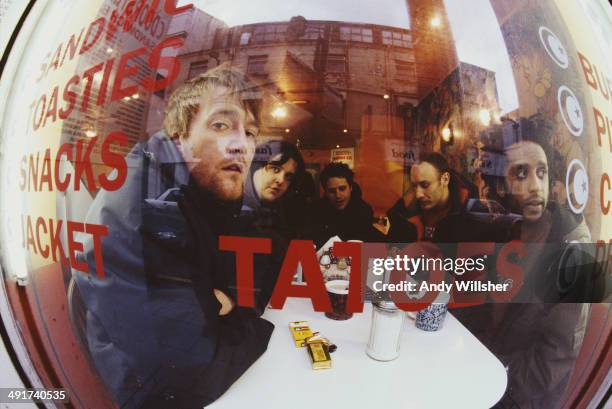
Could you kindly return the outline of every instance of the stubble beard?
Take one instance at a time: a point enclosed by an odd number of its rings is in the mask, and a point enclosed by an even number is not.
[[[241,175],[235,174],[227,175],[225,171],[218,171],[216,172],[205,169],[201,166],[196,166],[192,171],[193,176],[200,188],[211,193],[214,198],[222,202],[234,202],[238,201],[242,198],[244,187]]]

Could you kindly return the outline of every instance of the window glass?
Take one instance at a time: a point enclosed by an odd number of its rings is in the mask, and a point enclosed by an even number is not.
[[[342,73],[346,72],[346,56],[342,55],[329,55],[327,61],[327,71],[335,73]]]
[[[251,32],[244,32],[241,34],[240,41],[240,45],[247,45],[249,42],[251,36]]]
[[[206,60],[204,61],[200,61],[192,63],[191,63],[189,71],[188,78],[192,78],[208,70],[208,61]]]
[[[372,31],[371,29],[362,28],[358,27],[351,27],[342,26],[340,29],[340,40],[349,40],[359,42],[364,42],[371,43],[373,42]]]
[[[397,32],[393,32],[384,30],[382,33],[382,40],[383,44],[392,45],[400,47],[410,47],[411,38],[410,34]]]
[[[455,293],[441,335],[446,349],[426,351],[422,355],[445,356],[458,344],[485,352],[490,361],[473,359],[470,353],[451,356],[472,361],[444,368],[454,375],[453,386],[467,393],[429,395],[433,407],[540,407],[584,406],[574,391],[585,391],[577,376],[603,349],[595,320],[610,317],[604,301],[610,300],[609,259],[612,224],[610,41],[609,6],[600,1],[528,0],[450,0],[305,1],[263,0],[203,1],[51,0],[34,2],[2,71],[0,118],[0,315],[12,329],[11,342],[23,346],[43,387],[65,387],[70,393],[70,407],[241,407],[255,399],[257,407],[267,407],[272,395],[260,397],[250,387],[272,380],[277,406],[291,407],[297,383],[322,392],[328,407],[364,406],[370,387],[358,388],[339,375],[350,366],[368,382],[393,382],[383,370],[371,381],[365,340],[357,357],[351,349],[370,330],[371,282],[392,277],[363,270],[366,309],[343,323],[324,321],[338,347],[328,381],[295,381],[310,373],[308,358],[298,366],[277,347],[289,321],[278,323],[278,291],[291,291],[286,314],[300,294],[314,294],[329,281],[346,281],[372,251],[399,253],[416,247],[423,261],[431,248],[465,263],[483,259],[482,275],[444,271],[449,283],[467,281],[502,286],[505,290],[467,291],[472,307],[457,308],[464,293]],[[342,256],[331,242],[359,242],[363,261]],[[401,396],[378,394],[380,406],[428,406]],[[290,319],[328,319],[306,299],[307,308]],[[436,269],[419,268],[404,277],[422,283],[433,278]],[[415,320],[402,330],[403,348],[419,339]],[[493,389],[493,366],[508,383]],[[405,371],[433,371],[436,365],[407,366]],[[439,374],[416,378],[416,391]],[[400,368],[409,354],[404,349],[396,362]],[[342,400],[338,404],[328,386],[333,384]]]
[[[250,56],[248,60],[247,73],[255,75],[262,75],[266,73],[266,65],[268,57],[264,55],[262,56]]]
[[[286,25],[265,25],[256,27],[254,32],[253,41],[257,43],[270,42],[281,42],[285,40]]]
[[[306,29],[304,34],[301,38],[311,40],[315,40],[318,38],[323,36],[324,32],[323,33],[324,26],[320,25],[315,25],[309,24]]]

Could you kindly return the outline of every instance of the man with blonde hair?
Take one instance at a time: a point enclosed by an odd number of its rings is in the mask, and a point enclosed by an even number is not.
[[[273,326],[252,311],[235,307],[235,262],[231,254],[219,252],[218,239],[220,235],[238,234],[240,228],[237,224],[244,184],[254,152],[255,139],[259,128],[260,95],[256,87],[237,70],[221,66],[188,81],[175,90],[169,99],[163,130],[136,145],[127,156],[128,176],[123,186],[115,192],[100,191],[88,212],[87,221],[109,226],[109,238],[102,243],[105,278],[97,278],[92,242],[85,242],[83,255],[92,271],[89,275],[73,270],[76,287],[86,308],[86,347],[100,375],[117,404],[122,407],[201,407],[215,400],[265,351]]]

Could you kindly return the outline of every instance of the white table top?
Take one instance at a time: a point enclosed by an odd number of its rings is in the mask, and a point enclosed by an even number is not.
[[[310,300],[289,298],[282,310],[268,309],[263,316],[276,325],[266,352],[222,397],[208,408],[231,409],[254,407],[293,409],[332,408],[337,409],[352,408],[467,408],[471,409],[490,408],[503,396],[507,383],[506,371],[499,360],[450,314],[446,318],[443,328],[437,332],[424,332],[415,327],[413,321],[407,322],[407,328],[403,334],[399,359],[388,362],[379,362],[368,357],[365,352],[369,335],[372,305],[366,302],[363,314],[356,314],[347,321],[336,321],[326,318],[323,313],[313,312]],[[288,326],[288,322],[307,319],[312,330],[319,331],[339,347],[332,355],[332,369],[313,371],[306,349],[295,347]]]

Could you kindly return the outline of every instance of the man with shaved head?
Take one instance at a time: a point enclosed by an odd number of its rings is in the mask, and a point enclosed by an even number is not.
[[[423,153],[420,157],[418,162],[411,167],[410,180],[413,187],[415,204],[411,204],[414,210],[407,220],[417,228],[417,240],[422,240],[446,243],[466,242],[507,241],[504,236],[507,232],[494,229],[493,225],[477,218],[466,211],[466,203],[469,198],[476,196],[475,187],[471,185],[457,173],[452,170],[444,156],[438,153]]]

